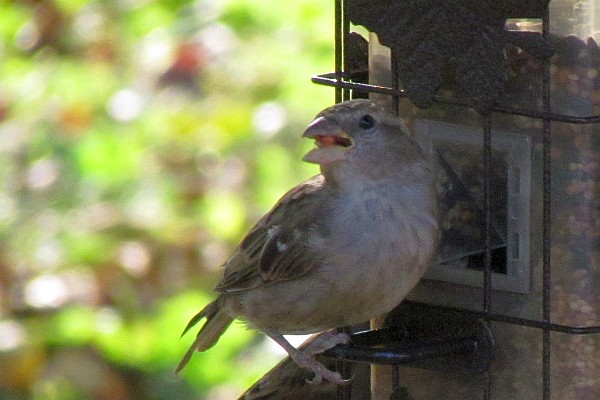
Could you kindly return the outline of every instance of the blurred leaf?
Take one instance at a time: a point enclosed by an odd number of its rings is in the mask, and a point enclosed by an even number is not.
[[[47,96],[56,96],[55,99],[61,102],[72,103],[93,104],[103,109],[106,101],[113,92],[117,89],[118,81],[115,77],[113,68],[109,65],[96,62],[87,62],[79,60],[60,59],[58,63],[51,59],[48,59],[41,63],[43,68],[39,72],[44,80],[48,90]]]
[[[141,37],[160,27],[165,27],[172,23],[175,16],[173,10],[166,8],[163,4],[156,2],[146,3],[144,7],[135,8],[130,12],[126,14],[126,18],[127,23],[125,27],[130,35],[134,37]]]
[[[0,23],[0,37],[4,40],[0,40],[5,45],[13,42],[16,33],[28,19],[28,15],[27,10],[23,7],[16,6],[9,1],[0,3],[0,14],[2,17],[2,23]],[[8,49],[2,49],[5,51]]]
[[[88,263],[91,265],[100,265],[111,258],[112,240],[104,234],[98,233],[87,233],[81,232],[77,233],[69,232],[65,236],[65,246],[67,251],[68,259],[72,262]]]
[[[280,18],[275,14],[273,7],[269,7],[268,1],[264,1],[259,8],[250,1],[246,0],[230,1],[225,9],[221,18],[222,21],[236,29],[242,34],[254,34],[275,29],[279,23]]]
[[[203,224],[216,238],[227,240],[236,241],[240,238],[245,219],[245,209],[244,204],[238,194],[229,192],[212,192],[205,195],[200,204],[200,212]]]
[[[85,400],[85,394],[80,391],[72,382],[65,378],[56,378],[58,379],[46,380],[41,382],[34,388],[33,393],[32,400]]]
[[[111,185],[128,182],[136,177],[139,173],[141,167],[142,155],[144,150],[142,146],[129,136],[118,136],[117,133],[108,131],[108,126],[101,129],[95,130],[82,138],[78,144],[76,150],[79,163],[84,179],[90,179],[101,185]]]
[[[96,333],[96,319],[95,314],[91,308],[79,305],[75,305],[60,311],[53,319],[53,329],[49,331],[53,334],[50,339],[58,344],[67,345],[80,345],[90,342]]]
[[[286,191],[290,189],[290,183],[291,179],[294,174],[293,163],[300,164],[299,160],[291,161],[289,152],[281,146],[276,144],[272,144],[260,150],[256,157],[255,163],[256,167],[256,181],[266,183],[264,184],[257,184],[255,187],[257,200],[262,207],[267,208],[274,204]]]
[[[78,11],[87,4],[89,4],[89,0],[55,0],[55,3],[56,1],[58,7],[65,12],[72,13],[74,13]]]

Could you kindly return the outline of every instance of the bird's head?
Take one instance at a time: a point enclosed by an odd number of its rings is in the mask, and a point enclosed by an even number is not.
[[[346,175],[363,176],[372,179],[384,178],[392,174],[401,174],[416,163],[426,163],[422,151],[410,136],[406,127],[400,119],[369,100],[349,100],[328,108],[319,113],[305,131],[303,137],[315,139],[316,147],[308,152],[303,158],[304,161],[319,164],[325,177]]]

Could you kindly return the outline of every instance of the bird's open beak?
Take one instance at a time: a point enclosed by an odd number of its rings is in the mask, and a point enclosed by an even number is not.
[[[345,159],[346,155],[346,151],[354,145],[353,141],[346,132],[341,129],[336,123],[324,117],[319,117],[309,125],[303,135],[305,137],[314,139],[317,147],[308,152],[303,158],[304,161],[323,165],[336,161]]]

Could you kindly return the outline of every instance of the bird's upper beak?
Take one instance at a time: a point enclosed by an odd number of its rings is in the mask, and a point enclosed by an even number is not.
[[[310,124],[304,133],[302,137],[313,138],[317,147],[308,152],[303,158],[304,161],[323,165],[336,161],[345,159],[346,155],[346,151],[354,145],[353,141],[345,131],[340,128],[338,124],[331,120],[324,117],[319,117]]]

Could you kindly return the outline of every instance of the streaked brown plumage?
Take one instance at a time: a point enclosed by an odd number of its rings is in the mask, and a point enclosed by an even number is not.
[[[284,338],[282,334],[305,334],[363,322],[389,311],[401,301],[423,275],[436,248],[439,234],[432,167],[399,119],[367,100],[351,100],[321,111],[303,135],[315,139],[317,146],[304,157],[305,161],[319,164],[323,173],[291,189],[250,231],[224,265],[223,276],[215,289],[220,295],[191,320],[184,333],[205,317],[206,322],[178,367],[178,371],[188,363],[194,351],[203,351],[211,347],[234,319],[239,317],[268,335],[285,348],[295,362],[315,373],[315,382],[325,379],[335,383],[344,383],[338,373],[330,371],[313,359],[314,355],[294,349]],[[344,334],[330,337],[321,350],[346,342],[349,338]]]

